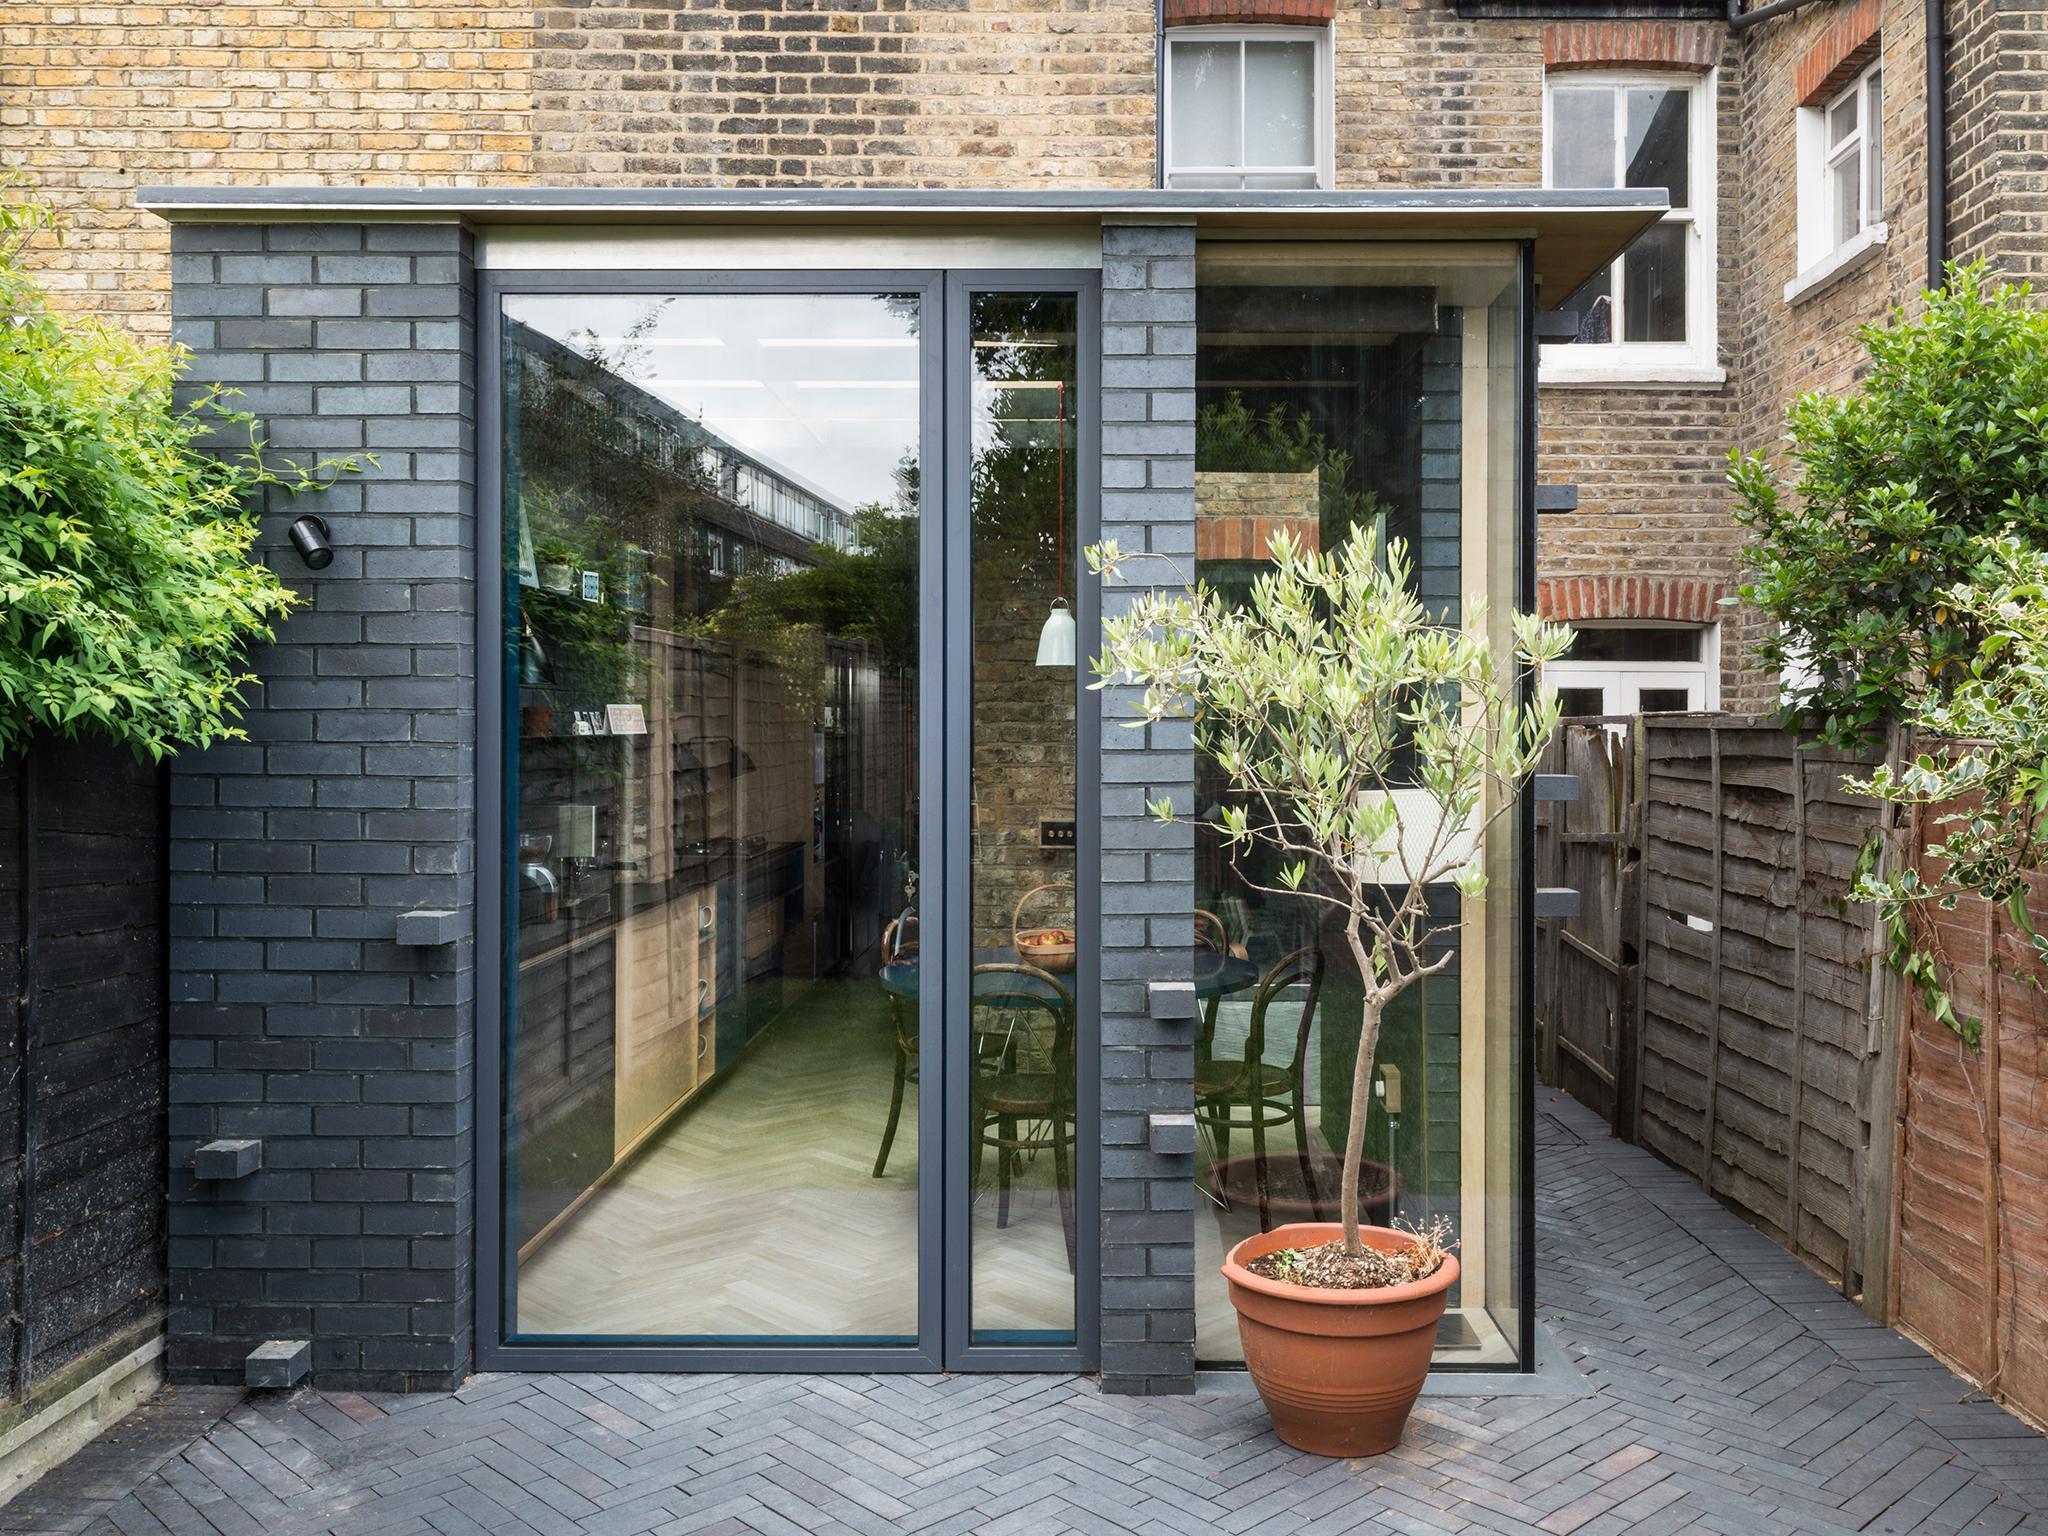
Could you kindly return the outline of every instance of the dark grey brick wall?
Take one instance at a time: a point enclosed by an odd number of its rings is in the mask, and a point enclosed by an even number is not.
[[[375,454],[378,462],[310,497],[277,497],[264,509],[262,555],[307,599],[252,661],[263,681],[246,716],[249,740],[182,756],[172,770],[170,1370],[182,1380],[240,1379],[243,1356],[266,1338],[311,1339],[314,1380],[324,1386],[433,1387],[458,1381],[472,1357],[475,939],[430,949],[395,944],[398,915],[423,906],[475,913],[474,285],[467,235],[453,226],[285,224],[179,227],[173,234],[175,336],[194,351],[192,378],[234,384],[281,456]],[[218,1136],[262,1139],[263,1171],[233,1183],[199,1183],[189,1172],[194,1146]],[[311,510],[330,520],[336,553],[326,570],[307,571],[284,538],[290,519]]]
[[[1194,757],[1187,722],[1166,722],[1141,732],[1125,729],[1132,699],[1112,688],[1103,704],[1101,816],[1103,953],[1101,965],[1102,1251],[1101,1369],[1105,1390],[1154,1393],[1192,1390],[1194,1313],[1192,1157],[1155,1154],[1148,1146],[1148,1115],[1192,1111],[1193,1026],[1150,1018],[1147,983],[1190,977],[1194,862],[1191,824],[1163,825],[1146,815],[1146,799],[1170,798],[1181,812],[1193,813]],[[1188,573],[1193,569],[1195,362],[1194,229],[1188,224],[1109,224],[1103,231],[1102,533],[1124,548],[1168,554]],[[1162,562],[1140,562],[1130,573],[1141,581],[1172,579]],[[1134,588],[1121,585],[1103,594],[1108,612],[1129,601]]]

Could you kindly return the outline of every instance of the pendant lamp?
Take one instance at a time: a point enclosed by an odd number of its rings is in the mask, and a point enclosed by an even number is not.
[[[1051,610],[1041,629],[1035,663],[1039,667],[1072,669],[1076,659],[1076,622],[1064,595],[1065,560],[1064,555],[1064,495],[1065,481],[1064,458],[1064,381],[1058,384],[1055,428],[1058,446],[1057,513],[1058,586]]]

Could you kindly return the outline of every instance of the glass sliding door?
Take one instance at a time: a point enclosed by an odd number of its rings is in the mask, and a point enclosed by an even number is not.
[[[969,963],[952,988],[957,1003],[947,1033],[960,1055],[966,1100],[959,1154],[968,1170],[968,1340],[971,1346],[1072,1345],[1076,1336],[1078,1099],[1076,1079],[1081,925],[1076,883],[1077,507],[1080,462],[1079,297],[1075,292],[968,291],[953,312],[965,345],[965,529],[970,538],[968,724]]]
[[[502,363],[505,770],[502,1151],[507,1341],[914,1345],[931,1325],[921,1315],[921,1133],[920,926],[923,591],[924,301],[917,292],[506,294],[498,319]]]

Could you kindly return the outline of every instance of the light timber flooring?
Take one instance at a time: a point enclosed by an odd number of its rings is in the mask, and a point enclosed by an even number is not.
[[[630,1337],[913,1339],[917,1332],[917,1186],[920,1164],[915,1083],[910,1084],[885,1177],[871,1177],[889,1105],[895,1049],[886,996],[873,980],[814,982],[632,1162],[519,1268],[516,1317],[521,1334]],[[1071,1331],[1075,1294],[1048,1152],[1019,1172],[1007,1226],[997,1228],[993,1187],[977,1198],[972,1216],[974,1328]],[[994,1160],[990,1153],[984,1176],[992,1187]]]

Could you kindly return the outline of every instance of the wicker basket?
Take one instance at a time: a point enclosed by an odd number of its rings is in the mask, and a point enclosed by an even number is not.
[[[1013,945],[1020,960],[1050,972],[1061,973],[1073,970],[1076,962],[1076,930],[1070,927],[1023,927],[1022,920],[1026,906],[1034,897],[1049,891],[1065,891],[1069,888],[1056,882],[1034,886],[1020,897],[1013,915]]]

